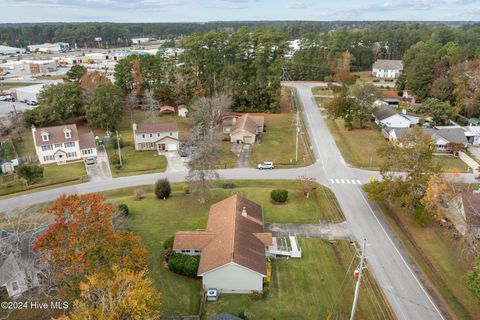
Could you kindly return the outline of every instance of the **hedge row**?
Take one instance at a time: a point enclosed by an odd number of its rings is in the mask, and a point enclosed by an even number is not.
[[[171,271],[179,274],[194,278],[196,278],[200,259],[200,256],[192,256],[181,254],[176,253],[169,258],[168,262],[168,266]]]

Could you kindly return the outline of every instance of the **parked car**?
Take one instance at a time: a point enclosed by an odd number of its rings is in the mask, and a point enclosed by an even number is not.
[[[85,161],[86,165],[91,165],[95,164],[95,158],[93,157],[89,157],[85,158]]]
[[[26,104],[30,106],[34,106],[37,105],[37,102],[33,101],[27,101]]]
[[[273,162],[264,162],[257,164],[257,168],[262,170],[265,169],[274,169],[274,166]]]

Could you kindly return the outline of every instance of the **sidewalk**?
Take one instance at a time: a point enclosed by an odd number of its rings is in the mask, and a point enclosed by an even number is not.
[[[472,171],[472,173],[478,174],[479,172],[479,168],[480,164],[478,163],[464,152],[459,152],[459,158],[469,166]]]

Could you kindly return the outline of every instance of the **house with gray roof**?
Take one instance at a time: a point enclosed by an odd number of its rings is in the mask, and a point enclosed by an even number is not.
[[[384,60],[380,59],[375,62],[372,67],[372,76],[376,78],[381,78],[394,79],[399,77],[403,71],[403,62],[400,60]]]
[[[408,111],[404,109],[400,110],[394,107],[382,105],[376,108],[373,114],[375,118],[375,122],[379,127],[383,129],[398,128],[408,128],[419,123],[420,119],[420,116],[414,113]]]

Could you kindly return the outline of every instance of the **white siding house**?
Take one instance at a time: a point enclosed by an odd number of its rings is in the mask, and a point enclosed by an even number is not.
[[[217,288],[220,292],[231,293],[249,293],[252,291],[263,291],[263,281],[264,275],[232,262],[215,269],[199,275],[203,277],[203,284],[204,288]]]
[[[95,138],[92,132],[80,134],[78,132],[75,124],[71,124],[67,125],[39,128],[32,126],[32,134],[38,159],[41,164],[49,164],[54,163],[61,164],[81,160],[82,158],[96,156],[97,154]]]
[[[408,128],[419,123],[421,117],[405,110],[398,110],[394,107],[390,106],[381,106],[376,108],[374,112],[375,122],[379,127],[384,128]]]
[[[138,151],[146,150],[169,151],[174,151],[178,150],[179,144],[179,136],[177,123],[171,122],[170,123],[148,124],[133,124],[133,129],[135,148]]]
[[[381,78],[394,79],[399,77],[403,71],[403,62],[400,60],[377,60],[372,67],[372,75],[377,78]]]

